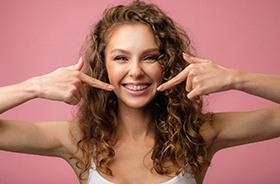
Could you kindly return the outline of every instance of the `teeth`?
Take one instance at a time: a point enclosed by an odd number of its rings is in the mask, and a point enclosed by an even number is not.
[[[125,85],[126,88],[131,90],[134,91],[139,91],[147,88],[149,86],[147,85]]]

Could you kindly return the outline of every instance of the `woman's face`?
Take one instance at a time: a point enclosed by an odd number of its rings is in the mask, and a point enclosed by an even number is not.
[[[118,98],[119,103],[133,108],[142,108],[149,104],[155,97],[157,93],[156,88],[163,82],[163,72],[158,60],[160,55],[158,46],[156,43],[154,36],[151,31],[146,25],[140,24],[125,24],[117,26],[113,29],[109,37],[105,53],[106,62],[106,66],[110,83],[115,87],[114,91]]]

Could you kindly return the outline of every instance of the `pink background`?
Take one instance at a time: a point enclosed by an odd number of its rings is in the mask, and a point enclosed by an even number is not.
[[[51,0],[47,1],[27,0],[0,0],[0,86],[15,83],[34,76],[47,73],[59,67],[71,65],[77,62],[80,48],[89,29],[91,24],[100,18],[102,11],[109,5],[127,1],[120,0],[116,1],[104,0],[99,2],[91,0]],[[200,57],[210,59],[221,65],[247,71],[275,74],[279,75],[280,41],[280,1],[276,0],[263,1],[247,0],[214,0],[210,1],[204,0],[153,0],[162,8],[188,31],[191,37]],[[220,152],[215,156],[205,180],[205,184],[228,183],[226,184],[247,183],[261,184],[266,183],[280,183],[280,138],[272,140],[228,149]],[[60,159],[4,152],[0,152],[0,184],[7,184],[59,184],[63,183],[72,184],[78,183],[73,171],[67,163]],[[18,119],[28,121],[41,121],[71,118],[72,107],[62,103],[43,100],[34,100],[3,114],[0,118]],[[209,109],[213,111],[230,111],[249,110],[276,105],[261,99],[239,92],[232,91],[209,96]]]

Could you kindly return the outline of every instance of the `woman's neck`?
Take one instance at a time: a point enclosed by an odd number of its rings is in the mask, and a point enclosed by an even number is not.
[[[147,107],[140,109],[128,108],[130,107],[124,106],[119,106],[118,121],[119,121],[118,130],[119,139],[127,139],[127,138],[132,141],[143,141],[149,137],[153,136],[153,132],[151,128],[152,117],[152,113],[151,108]]]

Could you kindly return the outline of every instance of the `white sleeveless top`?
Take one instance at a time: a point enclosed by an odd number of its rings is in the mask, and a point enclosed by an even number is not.
[[[163,184],[196,184],[196,182],[194,178],[189,174],[186,173],[186,174],[183,175],[183,174],[178,175],[175,177],[166,182],[162,183]],[[94,169],[90,169],[89,174],[89,176],[87,184],[113,184],[113,183],[107,180],[103,177]]]

